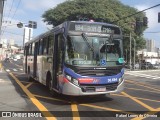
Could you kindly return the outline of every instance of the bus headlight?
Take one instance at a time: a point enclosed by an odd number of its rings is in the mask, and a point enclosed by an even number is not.
[[[66,74],[66,78],[71,82],[71,78],[72,80],[71,76],[67,75]]]
[[[73,84],[74,84],[78,86],[79,86],[79,84],[78,80],[73,78],[72,80]]]
[[[120,78],[119,79],[118,83],[120,84],[124,79],[124,75]]]
[[[77,86],[79,86],[79,84],[78,80],[74,78],[67,74],[65,75],[67,79],[68,80],[72,83]]]

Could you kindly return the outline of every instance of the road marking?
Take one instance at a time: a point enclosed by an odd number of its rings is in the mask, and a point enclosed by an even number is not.
[[[11,82],[3,79],[0,79],[0,83],[9,83]]]
[[[98,106],[89,104],[78,104],[80,105],[89,107],[93,108],[100,109],[108,111],[115,111],[128,114],[134,114],[136,113],[129,112],[123,111],[125,110],[120,110],[111,108]]]
[[[154,111],[155,109],[144,103],[130,95],[124,92],[122,92],[122,94],[128,97],[139,104],[148,109],[151,111]]]
[[[147,86],[157,88],[158,89],[157,85],[152,85],[142,82],[137,82],[139,83]],[[132,80],[124,80],[130,84],[133,83],[138,83],[136,82]],[[159,90],[160,90],[160,89],[159,88]]]
[[[72,103],[69,101],[67,101],[55,98],[51,97],[47,97],[34,94],[33,94],[35,97],[44,98],[46,99],[58,101],[68,103]]]
[[[28,84],[24,87],[28,88],[34,83],[32,82]]]
[[[2,71],[2,64],[0,60],[0,71]]]
[[[156,91],[160,92],[160,90],[152,87],[153,86],[150,87],[146,84],[139,82],[135,82],[128,80],[125,81],[128,82],[135,84],[139,86],[142,86]],[[147,86],[146,87],[146,85],[147,85]]]
[[[78,109],[77,104],[75,103],[71,103],[71,107],[73,115],[73,120],[80,120]]]
[[[8,72],[10,72],[10,70],[8,69],[5,70]]]
[[[67,103],[71,103],[71,107],[73,115],[73,120],[80,120],[79,114],[78,111],[77,104],[76,103],[72,103],[69,101],[67,101],[55,98],[42,96],[38,95],[36,95],[34,94],[35,97],[45,98],[46,99],[58,101]]]
[[[137,73],[124,73],[127,74],[135,76],[148,78],[155,79],[159,79],[160,77],[158,76],[149,75],[145,74]]]
[[[125,87],[125,89],[127,89],[139,91],[151,92],[152,93],[157,93],[157,91],[146,90],[142,89],[132,88]],[[159,95],[159,92],[158,93]]]
[[[17,69],[13,69],[13,71],[19,71]]]
[[[33,105],[34,103],[36,107],[40,110],[47,120],[56,120],[56,119],[48,110],[45,106],[42,106],[44,105],[39,102],[41,101],[38,101],[34,95],[19,81],[12,73],[9,73],[12,77],[18,84],[22,89],[28,96],[29,98],[33,103]]]
[[[160,101],[156,100],[149,99],[145,98],[137,97],[131,96],[134,98],[147,101],[156,102],[160,102]],[[110,94],[114,96],[127,97],[128,99],[128,97],[123,95],[117,94],[112,94],[114,93]]]
[[[22,67],[22,66],[12,62],[11,60],[11,63],[18,67]]]

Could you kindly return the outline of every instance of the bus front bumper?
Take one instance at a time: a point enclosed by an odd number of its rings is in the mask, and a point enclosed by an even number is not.
[[[113,90],[111,90],[107,91],[107,90],[103,92],[99,92],[93,91],[89,92],[87,91],[85,92],[81,90],[83,89],[69,82],[64,84],[62,92],[62,94],[69,95],[77,96],[92,95],[98,95],[112,93],[121,93],[119,92],[123,91],[124,87],[124,79],[117,87],[117,89]],[[101,87],[100,85],[99,87]]]

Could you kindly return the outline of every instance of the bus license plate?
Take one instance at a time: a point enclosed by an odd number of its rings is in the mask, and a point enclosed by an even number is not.
[[[102,92],[106,91],[106,87],[98,87],[100,88],[96,88],[96,92]]]

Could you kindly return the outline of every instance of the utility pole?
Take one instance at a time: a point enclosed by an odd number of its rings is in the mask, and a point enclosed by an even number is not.
[[[4,0],[0,0],[0,38],[1,36],[1,32],[2,22],[3,14],[4,4]]]
[[[131,31],[130,33],[130,37],[129,35],[130,41],[130,71],[132,66],[131,65],[131,41],[132,37],[131,36]]]
[[[134,64],[133,68],[135,71],[135,54],[136,42],[134,38],[133,37],[134,43],[134,61],[133,66]]]
[[[2,22],[3,14],[4,4],[4,0],[0,0],[0,42],[1,40],[1,32]],[[2,52],[3,48],[2,50],[3,44],[2,47],[0,49],[0,70],[2,70],[2,63],[1,65],[2,57]]]

